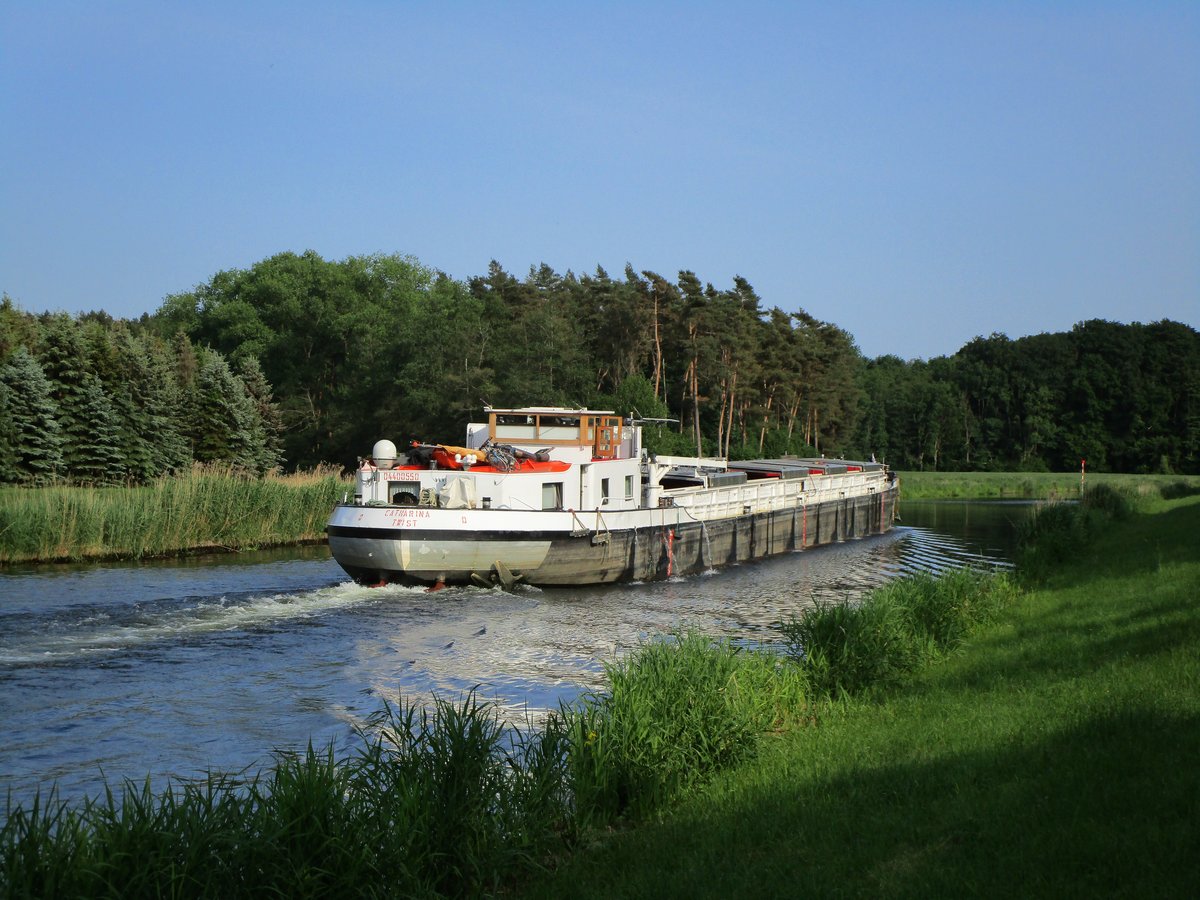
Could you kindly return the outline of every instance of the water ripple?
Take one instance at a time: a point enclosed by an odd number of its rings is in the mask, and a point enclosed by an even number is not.
[[[210,770],[235,771],[266,762],[272,750],[334,741],[343,747],[383,699],[457,698],[471,689],[494,701],[513,722],[536,721],[560,704],[604,685],[604,666],[647,640],[677,629],[696,628],[750,645],[776,643],[778,624],[815,603],[851,600],[897,576],[967,565],[1007,567],[1002,555],[939,528],[903,526],[883,536],[785,555],[668,582],[568,589],[523,588],[514,593],[467,587],[428,593],[417,587],[362,588],[349,582],[328,557],[274,555],[256,565],[251,557],[162,565],[83,567],[0,575],[0,734],[0,793],[10,788],[17,801],[56,779],[66,797],[96,792],[103,779],[187,776]]]

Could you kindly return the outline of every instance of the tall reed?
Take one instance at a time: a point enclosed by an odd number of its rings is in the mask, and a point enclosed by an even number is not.
[[[62,486],[0,489],[0,563],[107,558],[135,559],[201,549],[242,549],[320,539],[331,508],[347,488],[331,469],[287,477],[249,478],[227,468],[197,466],[185,474],[163,477],[146,486],[108,487]]]
[[[696,632],[646,644],[622,661],[605,666],[609,688],[605,694],[589,696],[582,705],[562,709],[562,721],[567,737],[570,774],[577,813],[584,824],[606,823],[627,815],[637,817],[659,807],[680,792],[752,753],[757,735],[795,715],[805,706],[804,682],[792,668],[773,655],[744,650],[730,643],[717,643]]]
[[[173,785],[160,793],[130,782],[78,807],[39,797],[27,808],[10,808],[0,830],[0,893],[7,897],[181,897],[474,896],[494,893],[562,850],[570,830],[564,823],[570,813],[563,787],[563,747],[558,732],[513,734],[501,725],[494,707],[471,694],[459,703],[436,701],[432,709],[390,704],[360,734],[360,748],[339,757],[331,747],[280,754],[271,770],[245,780],[215,775],[203,781]]]

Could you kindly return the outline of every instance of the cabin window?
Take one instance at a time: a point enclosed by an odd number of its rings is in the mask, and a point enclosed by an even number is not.
[[[601,478],[601,504],[604,505],[608,503],[610,494],[610,478]]]
[[[625,478],[625,500],[632,500],[634,496],[634,477],[628,474]]]
[[[563,504],[563,482],[548,482],[542,485],[542,510],[561,509]]]

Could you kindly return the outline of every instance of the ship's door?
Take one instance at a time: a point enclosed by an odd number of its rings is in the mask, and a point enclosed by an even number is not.
[[[604,459],[610,459],[615,457],[620,440],[620,420],[612,417],[604,417],[597,420],[595,432],[594,457]]]

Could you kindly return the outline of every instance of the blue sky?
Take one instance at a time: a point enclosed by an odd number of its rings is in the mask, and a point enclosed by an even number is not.
[[[313,249],[329,260],[376,252],[405,254],[461,280],[484,273],[493,258],[519,277],[543,261],[558,271],[622,273],[627,262],[672,277],[683,267],[721,288],[745,276],[769,306],[805,311],[849,330],[864,354],[927,358],[952,353],[976,335],[1060,331],[1088,318],[1146,322],[1169,318],[1200,327],[1200,2],[631,3],[315,2],[8,2],[0,12],[0,287],[25,311],[101,309],[126,318],[157,309],[165,297],[282,251]]]

